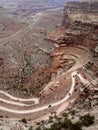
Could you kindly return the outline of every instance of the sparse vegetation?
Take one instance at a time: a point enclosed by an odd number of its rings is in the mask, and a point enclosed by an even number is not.
[[[94,123],[94,116],[92,116],[89,114],[83,116],[81,116],[80,119],[82,126],[84,126],[88,127]]]
[[[88,114],[87,115],[81,116],[79,121],[78,121],[74,123],[69,119],[66,117],[61,121],[56,122],[51,125],[51,128],[48,129],[47,127],[45,130],[63,130],[61,129],[66,130],[82,130],[82,128],[83,126],[88,127],[93,124],[94,124],[94,116],[92,116]]]

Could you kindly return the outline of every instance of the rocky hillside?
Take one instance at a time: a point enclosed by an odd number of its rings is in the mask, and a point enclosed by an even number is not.
[[[94,2],[90,4],[87,2],[68,2],[67,4],[66,2],[63,12],[63,16],[62,25],[64,26],[63,29],[61,28],[58,29],[58,32],[62,33],[60,37],[60,34],[58,33],[59,35],[52,35],[55,33],[51,32],[50,34],[48,38],[49,38],[54,41],[61,46],[80,45],[85,46],[91,48],[96,46],[98,39],[98,7],[98,2]],[[65,31],[64,33],[64,29],[65,27]]]
[[[0,81],[1,85],[0,87],[11,92],[10,89],[14,88],[13,89],[12,91],[16,91],[19,93],[17,90],[17,86],[18,86],[18,90],[25,93],[28,89],[28,87],[33,86],[31,93],[34,94],[35,90],[33,89],[36,89],[41,86],[45,83],[50,79],[50,70],[49,71],[48,66],[50,69],[51,64],[51,58],[52,60],[51,53],[51,52],[53,48],[51,43],[50,42],[46,43],[46,42],[44,39],[44,35],[45,35],[43,31],[39,29],[38,30],[30,29],[27,27],[25,31],[25,29],[21,31],[17,37],[14,37],[12,36],[7,39],[3,39],[3,42],[1,39],[0,54],[1,63],[0,66],[0,76],[1,74]],[[39,73],[37,72],[39,69]],[[7,78],[5,81],[5,77]],[[28,81],[28,80],[30,81],[29,83]],[[31,81],[33,82],[31,83],[30,83]],[[41,76],[44,75],[43,77]],[[25,87],[26,85],[26,89]]]
[[[67,9],[69,16],[69,18],[70,16],[72,20],[78,20],[85,21],[98,22],[98,14],[97,16],[98,10],[98,2],[95,2],[89,3],[85,1],[85,2],[80,3],[82,2],[69,2],[65,5],[65,9]]]
[[[0,87],[1,89],[6,91],[17,96],[23,97],[34,96],[38,96],[38,92],[43,88],[46,83],[48,83],[51,77],[51,70],[52,62],[53,56],[52,58],[52,53],[55,47],[52,41],[47,41],[46,38],[46,32],[54,28],[55,28],[56,24],[61,22],[57,19],[61,17],[62,17],[60,11],[50,11],[43,15],[39,15],[34,18],[34,24],[32,20],[32,24],[28,26],[28,24],[20,23],[16,21],[6,17],[2,16],[0,18],[0,33],[1,38],[0,41]],[[40,17],[40,21],[38,20]]]

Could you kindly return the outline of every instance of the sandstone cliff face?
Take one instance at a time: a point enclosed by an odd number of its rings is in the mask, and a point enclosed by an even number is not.
[[[90,3],[85,1],[86,2],[68,2],[65,6],[63,12],[64,12],[63,15],[63,20],[62,25],[65,26],[66,29],[64,35],[60,37],[55,38],[54,41],[58,44],[60,45],[58,46],[72,46],[81,45],[85,46],[90,47],[90,48],[95,46],[97,41],[98,25],[98,2],[94,2]],[[69,21],[69,25],[68,23]]]
[[[98,22],[98,14],[97,16],[98,12],[98,2],[94,2],[90,3],[85,1],[86,2],[68,2],[65,6],[66,11],[67,9],[68,14],[72,21],[76,20],[87,21],[94,22]]]
[[[68,15],[67,9],[65,8],[64,7],[63,12],[62,25],[63,26],[64,26],[68,27],[70,24],[70,19]]]

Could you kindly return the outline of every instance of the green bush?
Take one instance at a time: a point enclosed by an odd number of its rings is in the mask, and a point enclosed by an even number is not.
[[[72,121],[70,119],[66,118],[64,120],[64,124],[65,128],[68,128],[66,129],[71,128],[72,124]]]

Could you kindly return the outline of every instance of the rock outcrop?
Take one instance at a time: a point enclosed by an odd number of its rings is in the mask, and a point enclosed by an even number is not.
[[[91,48],[95,46],[97,41],[98,25],[98,2],[92,2],[90,3],[85,1],[83,2],[70,2],[66,3],[66,4],[63,11],[63,17],[62,26],[66,27],[65,28],[65,34],[63,31],[63,35],[60,36],[60,35],[56,37],[56,35],[54,39],[53,40],[53,36],[49,38],[58,44],[60,46],[74,46],[79,45],[86,46]],[[59,33],[61,30],[62,29],[59,29]],[[53,34],[52,32],[51,34]]]
[[[62,26],[65,26],[67,28],[70,24],[70,19],[67,12],[66,8],[64,8],[63,11],[63,17],[62,22]]]

